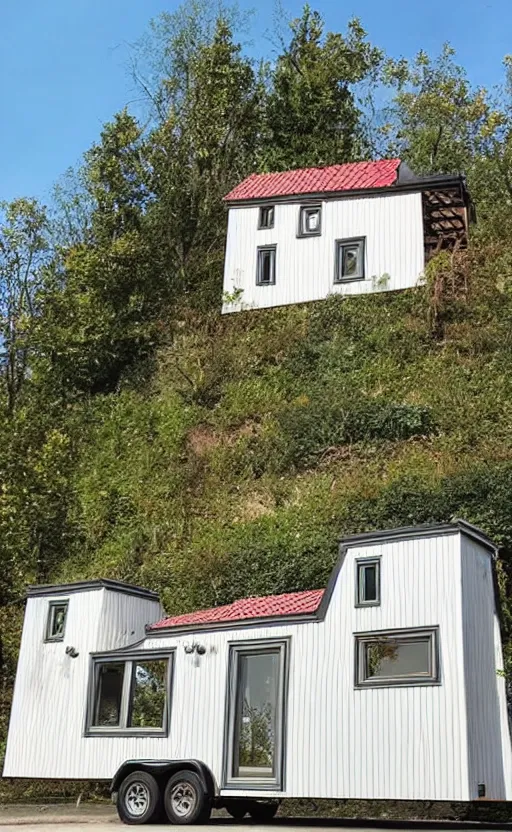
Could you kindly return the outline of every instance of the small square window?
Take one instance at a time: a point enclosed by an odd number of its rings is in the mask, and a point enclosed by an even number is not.
[[[303,206],[300,208],[299,221],[299,231],[298,236],[302,237],[307,236],[315,236],[321,234],[321,206]]]
[[[276,246],[269,246],[259,247],[257,251],[257,268],[256,283],[260,286],[271,285],[275,284],[276,270]]]
[[[365,276],[365,238],[359,238],[348,240],[340,240],[336,241],[335,283],[348,282],[355,280],[363,280]]]
[[[274,226],[274,206],[261,206],[259,212],[258,229],[272,229]]]
[[[49,602],[46,635],[46,641],[61,641],[64,637],[68,606],[68,600],[63,601],[53,601]]]
[[[356,686],[361,687],[424,684],[435,684],[439,682],[437,635],[437,628],[402,631],[376,632],[356,635]]]
[[[121,657],[115,654],[110,657],[98,658],[94,657],[92,671],[89,683],[89,698],[87,716],[87,735],[115,734],[127,736],[131,735],[158,736],[168,733],[173,654],[134,654]]]
[[[380,605],[380,558],[356,560],[356,603],[359,606],[374,605]]]

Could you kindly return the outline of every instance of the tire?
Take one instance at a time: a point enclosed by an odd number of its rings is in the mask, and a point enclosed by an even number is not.
[[[119,788],[117,800],[117,811],[122,822],[131,825],[140,825],[149,823],[161,816],[162,804],[162,796],[158,784],[153,776],[143,771],[135,771],[128,775],[122,782]]]
[[[172,824],[183,825],[205,823],[209,820],[212,807],[211,797],[205,793],[203,784],[196,773],[188,770],[182,770],[172,775],[166,786],[164,794],[164,806],[168,819]]]
[[[247,801],[243,801],[234,799],[226,802],[225,809],[234,820],[240,821],[244,818],[247,813],[249,807]]]
[[[266,823],[272,820],[275,816],[279,807],[279,802],[262,802],[254,801],[248,807],[248,811],[252,819],[260,823]]]

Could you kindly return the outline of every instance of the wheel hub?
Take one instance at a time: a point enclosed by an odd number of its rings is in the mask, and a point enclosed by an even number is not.
[[[146,812],[149,805],[150,797],[148,788],[143,782],[136,782],[131,784],[125,796],[125,803],[130,814],[138,817],[142,815]]]
[[[172,788],[171,799],[173,810],[178,817],[185,817],[191,814],[195,809],[197,801],[197,796],[195,791],[191,785],[188,782],[184,781],[178,783]]]

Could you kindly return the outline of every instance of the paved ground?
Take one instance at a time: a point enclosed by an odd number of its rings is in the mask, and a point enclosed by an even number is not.
[[[122,826],[113,818],[107,822],[96,819],[92,819],[84,823],[80,822],[60,820],[57,826],[57,830],[69,829],[73,832],[114,832],[114,830],[129,829],[133,827]],[[252,824],[242,825],[226,823],[221,825],[215,822],[205,826],[191,826],[185,827],[192,832],[204,832],[209,829],[213,830],[231,832],[268,832],[273,828],[269,825],[263,826]],[[56,823],[38,823],[0,825],[1,832],[56,832]],[[294,832],[298,829],[304,830],[309,829],[319,832],[332,832],[333,826],[323,827],[315,824],[315,827],[295,827],[291,825],[277,827]],[[386,826],[388,832],[398,831],[403,832],[415,832],[419,828],[413,825],[409,826],[394,827]],[[152,832],[169,832],[173,827],[166,825],[152,825],[141,829],[148,829]],[[358,832],[376,832],[380,827],[363,827],[357,826]],[[435,826],[436,832],[454,832],[454,827],[441,827]],[[343,829],[352,828],[341,824],[333,828]],[[494,827],[495,832],[500,828]]]
[[[70,804],[62,806],[34,806],[0,805],[0,832],[63,832],[68,829],[72,832],[114,832],[129,828],[119,822],[115,808],[111,804],[93,805],[87,804],[76,807]],[[280,818],[271,824],[263,825],[255,824],[248,819],[241,824],[221,816],[212,819],[208,825],[186,827],[191,832],[335,832],[378,832],[382,830],[389,832],[423,832],[427,829],[437,832],[453,832],[463,829],[483,830],[492,828],[496,832],[512,828],[511,824],[500,826],[496,825],[487,827],[476,824],[439,824],[434,822],[398,823],[387,821],[369,823],[366,827],[362,821],[338,820],[318,820],[312,821],[305,819],[295,820]],[[168,825],[152,825],[147,829],[153,832],[171,832],[172,827]]]

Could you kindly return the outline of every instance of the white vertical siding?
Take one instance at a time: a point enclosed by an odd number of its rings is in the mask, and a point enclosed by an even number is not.
[[[38,673],[39,687],[46,690],[44,704],[34,708],[34,694],[26,681],[16,693],[16,712],[10,734],[6,775],[36,777],[110,778],[122,761],[132,758],[200,758],[210,767],[220,787],[222,776],[225,707],[229,642],[290,636],[290,665],[286,738],[285,795],[315,797],[468,800],[467,729],[465,711],[459,534],[349,548],[323,622],[244,628],[171,637],[148,637],[143,646],[148,649],[176,648],[169,738],[82,737],[88,671],[86,653],[67,667],[74,681],[65,676],[59,658],[48,659]],[[442,680],[441,685],[363,690],[354,687],[354,633],[364,630],[439,626]],[[379,554],[382,560],[382,602],[379,607],[355,608],[355,558]],[[184,653],[184,645],[195,639],[207,647],[204,657]],[[84,631],[91,626],[99,610],[82,609]],[[40,632],[42,625],[33,621],[42,614],[34,606],[30,614],[30,633]]]
[[[500,703],[498,693],[498,671],[503,666],[496,663],[496,614],[491,555],[476,543],[464,537],[462,547],[462,584],[465,682],[468,732],[469,780],[470,798],[478,797],[478,784],[485,784],[487,798],[504,799],[506,795],[504,768],[504,742],[508,735],[508,727],[500,713]],[[510,759],[508,759],[508,770],[510,773]],[[510,749],[506,757],[510,758]]]
[[[90,653],[125,645],[143,637],[145,625],[160,615],[160,602],[101,588],[64,595],[28,597],[27,602],[3,774],[8,776],[80,778],[87,765],[87,754],[82,761],[82,735],[85,725],[86,697],[90,664]],[[64,641],[44,643],[49,601],[69,598]],[[80,654],[74,660],[64,653],[67,646],[73,646]]]
[[[322,202],[322,232],[320,236],[297,238],[297,231],[300,202],[292,204],[276,204],[274,228],[257,230],[259,206],[230,208],[229,213],[223,291],[231,295],[236,287],[244,291],[238,303],[224,303],[223,312],[237,311],[242,308],[262,308],[322,299],[333,293],[344,294],[360,294],[375,291],[402,289],[416,285],[424,267],[424,251],[421,194],[412,193],[326,201]],[[335,240],[366,236],[365,280],[341,284],[334,284]],[[277,244],[275,286],[256,286],[257,246]],[[378,281],[386,276],[380,287]]]

